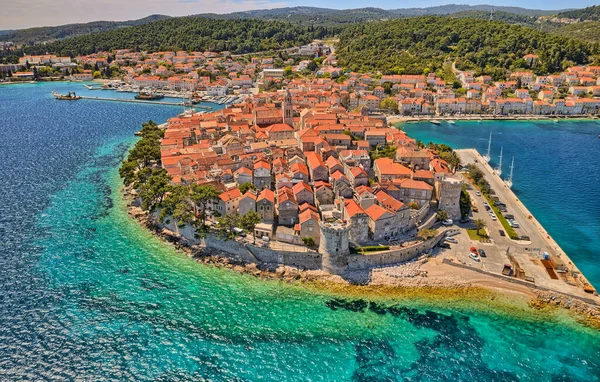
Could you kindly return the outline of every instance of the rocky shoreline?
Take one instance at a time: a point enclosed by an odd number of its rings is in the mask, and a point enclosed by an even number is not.
[[[200,263],[227,269],[266,280],[277,280],[290,283],[297,283],[346,295],[388,297],[405,297],[409,298],[428,297],[452,301],[465,300],[481,300],[494,301],[507,297],[507,305],[517,305],[519,301],[535,311],[542,312],[558,308],[564,309],[571,313],[577,321],[587,326],[600,329],[600,306],[594,306],[578,299],[555,292],[542,291],[511,285],[503,285],[494,280],[470,280],[468,274],[438,274],[431,271],[442,267],[438,261],[424,257],[393,267],[373,269],[369,272],[354,272],[342,277],[319,270],[301,270],[293,267],[264,264],[248,263],[232,260],[228,254],[199,245],[191,245],[184,243],[176,233],[160,227],[152,222],[147,212],[142,210],[133,203],[135,192],[125,187],[121,193],[127,207],[129,216],[157,236]]]

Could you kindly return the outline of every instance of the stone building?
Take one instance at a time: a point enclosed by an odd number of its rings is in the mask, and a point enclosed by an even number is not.
[[[449,219],[460,219],[461,215],[460,206],[460,194],[461,196],[463,182],[458,179],[450,177],[445,177],[442,181],[437,183],[438,189],[437,193],[439,196],[439,209],[447,212]]]
[[[350,224],[339,222],[331,223],[322,221],[319,223],[320,229],[320,238],[319,251],[322,255],[322,262],[323,270],[332,274],[342,274],[347,270],[348,262],[348,255],[350,254],[349,239]]]

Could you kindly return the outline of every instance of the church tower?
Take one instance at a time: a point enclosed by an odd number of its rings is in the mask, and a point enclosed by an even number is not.
[[[282,107],[283,123],[287,124],[293,127],[294,127],[293,114],[292,101],[292,97],[288,89],[286,89],[283,104],[282,102]]]

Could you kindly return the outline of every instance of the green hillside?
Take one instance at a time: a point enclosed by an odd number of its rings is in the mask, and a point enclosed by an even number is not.
[[[586,63],[590,54],[595,53],[598,48],[587,43],[545,33],[529,28],[497,21],[491,22],[478,19],[437,17],[428,16],[406,19],[391,20],[387,22],[359,24],[348,27],[340,35],[340,40],[337,52],[340,65],[356,71],[373,71],[380,70],[387,73],[404,73],[417,74],[441,69],[447,63],[455,60],[459,69],[475,70],[479,74],[488,74],[500,79],[508,69],[518,69],[525,68],[526,64],[522,58],[525,54],[535,52],[540,56],[540,64],[533,69],[538,73],[556,72],[562,70],[563,63],[570,61],[577,63]]]
[[[184,50],[193,51],[197,50],[228,51],[235,53],[245,53],[290,47],[307,43],[316,38],[326,37],[340,31],[333,28],[294,25],[282,22],[255,20],[229,20],[211,19],[196,16],[190,17],[172,18],[138,26],[79,36],[54,42],[49,44],[25,47],[25,53],[35,54],[50,53],[73,56],[101,51],[127,48],[141,51]]]

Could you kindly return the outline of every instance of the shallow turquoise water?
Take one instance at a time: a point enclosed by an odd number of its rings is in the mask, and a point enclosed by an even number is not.
[[[600,203],[597,202],[600,186],[600,121],[584,121],[564,120],[557,123],[550,121],[518,121],[458,122],[454,125],[443,123],[439,126],[428,123],[405,124],[404,129],[412,137],[427,142],[445,143],[458,148],[476,148],[482,155],[486,154],[490,132],[492,132],[491,163],[495,168],[499,161],[500,148],[503,147],[503,177],[508,178],[510,171],[509,166],[514,155],[515,161],[513,188],[515,193],[596,287],[600,289]]]
[[[57,103],[46,96],[49,89],[70,89],[68,84],[0,87],[0,173],[4,181],[0,185],[0,374],[5,380],[44,379],[127,380],[310,380],[514,381],[600,381],[600,334],[575,324],[515,318],[463,309],[459,310],[401,301],[341,301],[278,282],[269,282],[198,264],[142,230],[119,208],[117,166],[141,121],[151,118],[161,122],[176,112],[176,108],[93,102]]]

